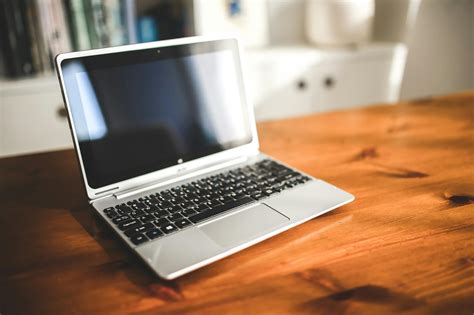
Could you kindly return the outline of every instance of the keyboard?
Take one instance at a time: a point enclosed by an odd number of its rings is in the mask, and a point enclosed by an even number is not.
[[[307,182],[310,178],[272,160],[266,159],[253,164],[244,166],[203,178],[124,203],[104,209],[104,213],[129,239],[133,244],[138,245],[164,236],[188,227],[238,207],[255,202]]]

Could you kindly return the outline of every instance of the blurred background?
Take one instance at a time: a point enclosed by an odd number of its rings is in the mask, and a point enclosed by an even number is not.
[[[0,0],[0,157],[73,147],[58,83],[53,70],[53,58],[58,53],[197,35],[214,34],[224,32],[238,33],[243,43],[243,59],[247,91],[250,100],[254,106],[257,120],[270,120],[381,103],[389,105],[400,100],[418,98],[466,90],[474,88],[474,1],[469,0],[119,0]]]

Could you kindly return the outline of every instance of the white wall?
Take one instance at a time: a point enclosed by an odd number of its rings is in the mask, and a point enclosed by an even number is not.
[[[269,28],[270,44],[273,45],[301,44],[306,42],[306,36],[304,27],[305,11],[304,12],[305,4],[305,0],[268,0],[267,5],[269,20]]]
[[[401,98],[406,99],[450,93],[474,88],[474,0],[423,0],[420,9],[413,33],[409,42],[409,50],[404,79],[402,86]]]
[[[401,94],[401,99],[407,99],[454,92],[474,88],[474,0],[422,0],[413,28],[409,19],[410,5],[416,8],[419,0],[376,0],[376,14],[374,24],[374,40],[379,41],[408,41],[410,47]],[[305,41],[304,23],[293,23],[304,19],[304,0],[268,0],[270,31],[270,44],[287,44],[300,43]]]

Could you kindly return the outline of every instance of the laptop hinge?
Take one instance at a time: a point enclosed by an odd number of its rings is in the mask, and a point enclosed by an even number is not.
[[[140,194],[146,191],[154,189],[168,185],[184,180],[188,179],[208,173],[213,172],[218,170],[245,162],[249,157],[244,156],[212,166],[208,166],[204,168],[194,171],[190,173],[183,174],[182,176],[176,176],[170,179],[164,179],[157,183],[157,182],[138,188],[131,189],[126,191],[114,194],[112,195],[118,200],[125,199],[135,195]]]

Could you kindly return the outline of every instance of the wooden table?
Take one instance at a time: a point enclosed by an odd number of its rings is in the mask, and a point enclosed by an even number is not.
[[[354,194],[356,201],[232,256],[173,281],[164,281],[153,275],[88,209],[73,150],[0,159],[0,314],[179,314],[330,314],[347,313],[474,314],[474,91],[452,96],[422,100],[395,106],[380,106],[315,115],[301,118],[259,124],[262,150],[313,175],[324,179]]]

